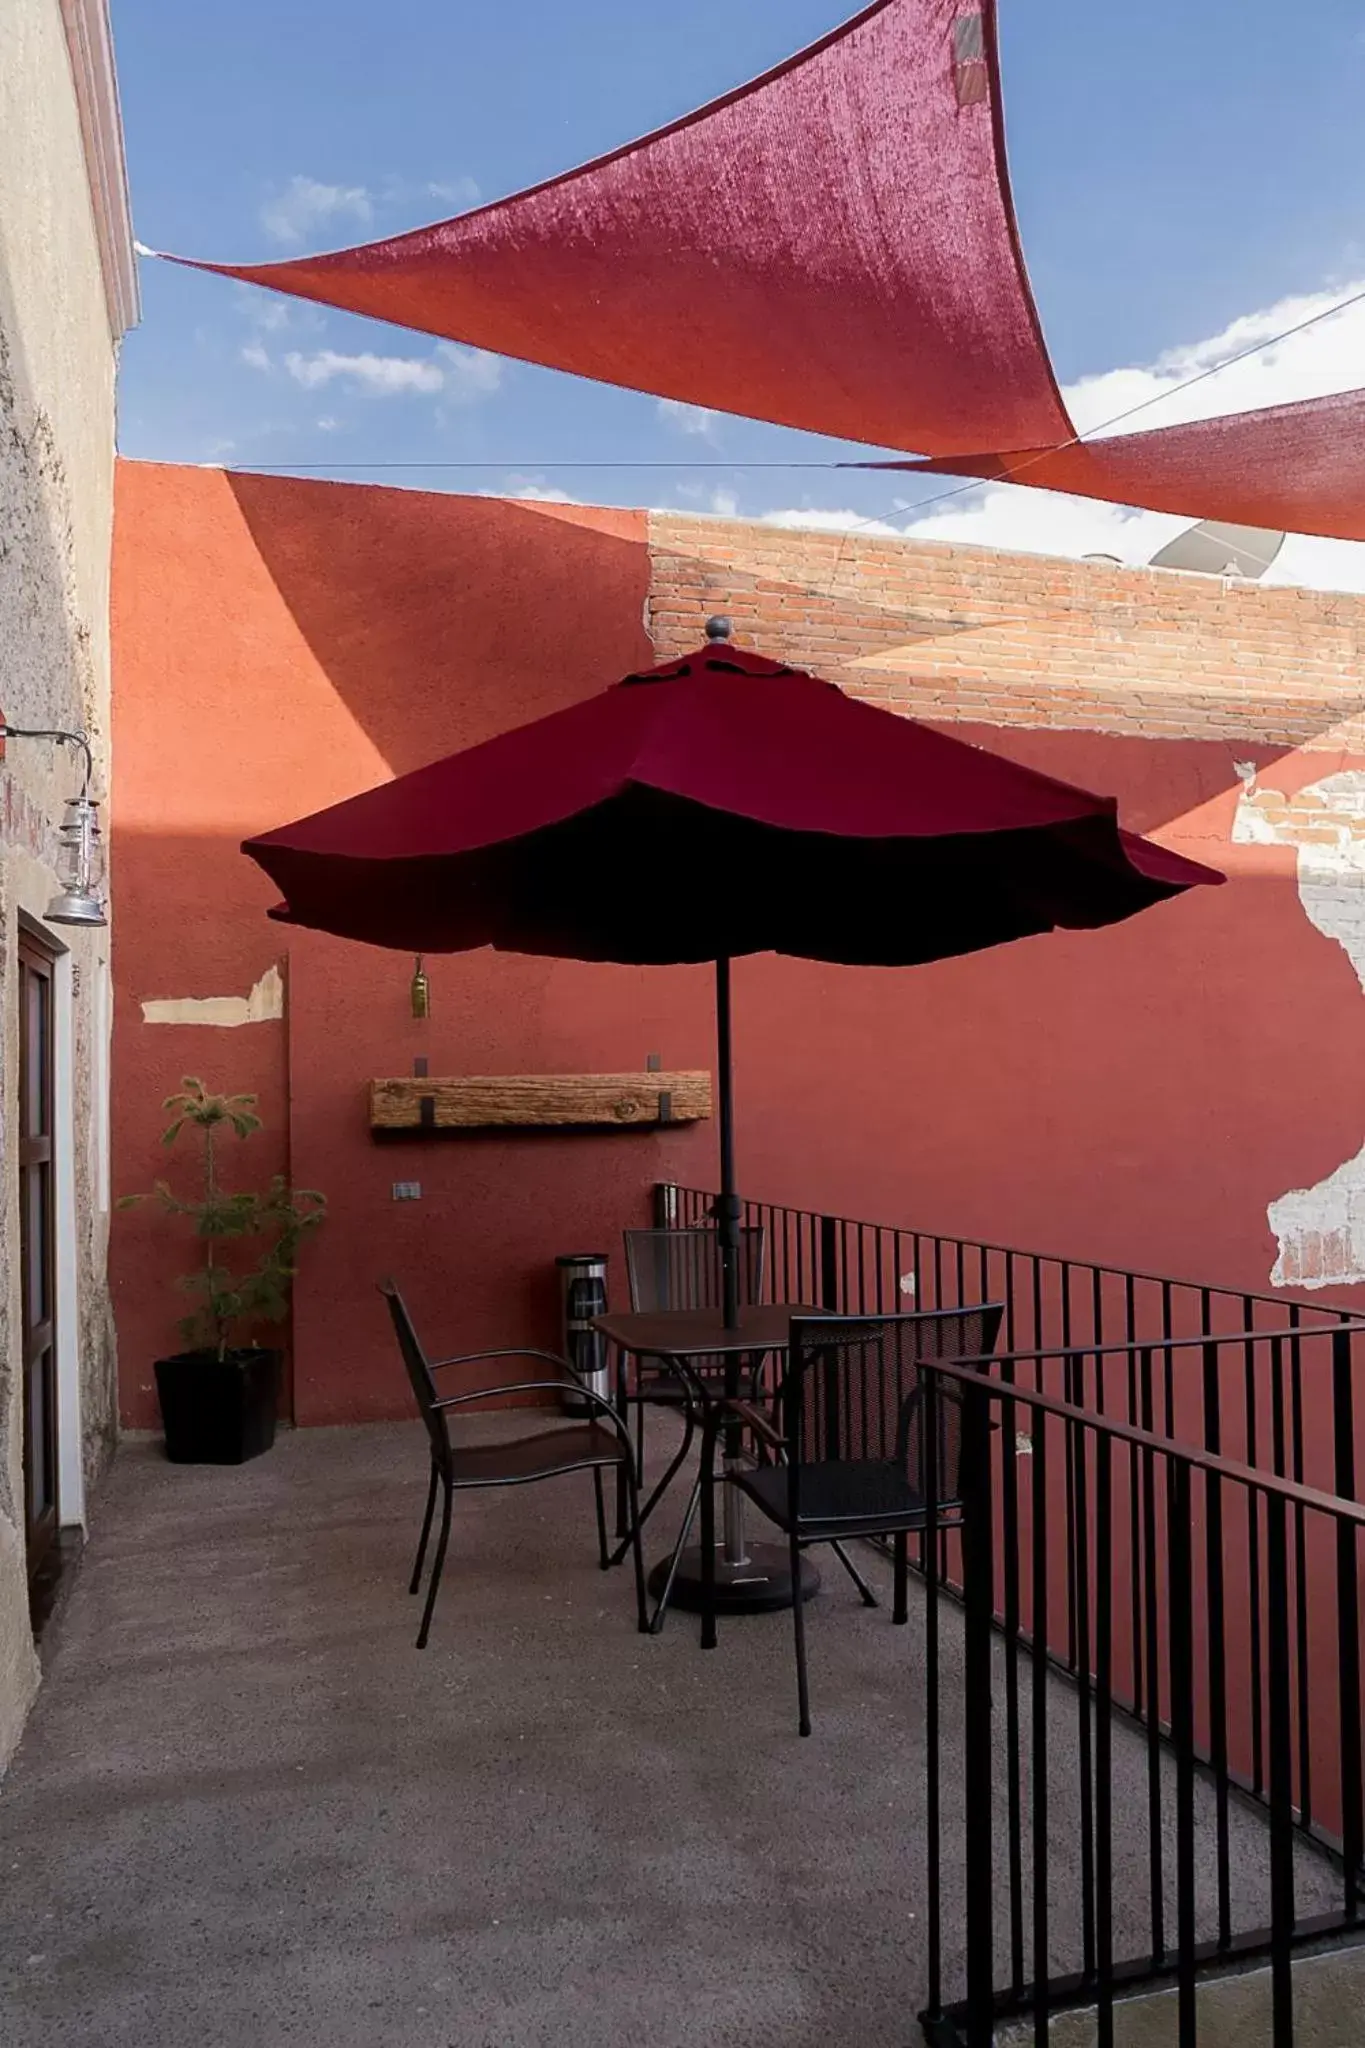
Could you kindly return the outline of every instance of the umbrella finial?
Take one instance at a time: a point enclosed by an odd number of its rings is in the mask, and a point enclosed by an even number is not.
[[[710,642],[726,642],[732,637],[733,623],[728,615],[714,615],[707,619],[705,626],[706,639]]]

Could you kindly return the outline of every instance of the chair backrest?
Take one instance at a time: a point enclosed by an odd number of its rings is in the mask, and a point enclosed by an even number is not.
[[[446,1416],[435,1406],[440,1396],[402,1295],[391,1278],[380,1282],[379,1290],[387,1302],[403,1360],[421,1416],[431,1441],[433,1457],[443,1470],[450,1462],[451,1448]]]
[[[894,1465],[923,1500],[931,1484],[939,1506],[955,1506],[962,1500],[962,1387],[956,1380],[924,1374],[923,1364],[988,1358],[996,1347],[1003,1311],[1001,1303],[894,1315],[803,1318],[793,1321],[788,1371],[779,1394],[793,1475],[794,1505],[799,1515],[800,1468],[805,1465],[856,1462]],[[935,1418],[932,1443],[926,1425],[928,1417]]]
[[[627,1229],[624,1234],[628,1282],[632,1310],[646,1313],[674,1309],[719,1307],[722,1302],[722,1272],[719,1236],[714,1226],[673,1229]],[[746,1226],[739,1231],[739,1298],[742,1305],[762,1301],[765,1275],[766,1231],[762,1226]]]

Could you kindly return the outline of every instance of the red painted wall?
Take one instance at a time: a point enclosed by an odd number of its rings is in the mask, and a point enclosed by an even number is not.
[[[242,837],[577,697],[650,657],[642,622],[649,570],[639,515],[227,476],[213,471],[124,463],[119,476],[114,606],[117,670],[112,858],[117,996],[113,1141],[117,1190],[141,1187],[162,1169],[160,1099],[189,1071],[222,1088],[260,1089],[270,1132],[243,1149],[254,1180],[290,1159],[296,1181],[328,1192],[335,1217],[310,1248],[294,1309],[295,1414],[304,1422],[404,1412],[403,1389],[370,1282],[388,1269],[407,1283],[438,1348],[552,1335],[545,1259],[611,1227],[661,1173],[707,1170],[706,1135],[474,1143],[468,1148],[374,1146],[365,1122],[366,1085],[377,1073],[406,1071],[420,1044],[406,1008],[411,961],[369,949],[290,941],[266,921],[270,886],[237,849]],[[435,1014],[425,1042],[434,1060],[494,1067],[640,1065],[650,1050],[682,1056],[675,1010],[697,977],[654,976],[646,1018],[620,1008],[613,973],[489,958],[434,964]],[[127,1422],[155,1422],[150,1362],[173,1344],[183,1246],[150,1211],[116,1218],[112,1257]],[[245,993],[280,954],[290,955],[290,1028],[264,1023],[227,1030],[143,1023],[145,999]],[[421,1178],[424,1202],[395,1207],[392,1180]]]
[[[1363,997],[1346,954],[1309,925],[1298,896],[1292,850],[1230,845],[1237,780],[1220,745],[954,726],[955,733],[1066,779],[1117,795],[1123,820],[1231,873],[1229,886],[1190,894],[1110,931],[1053,935],[916,971],[832,970],[797,962],[746,963],[736,970],[744,1161],[761,1192],[810,1206],[1267,1291],[1276,1248],[1265,1210],[1285,1190],[1314,1183],[1356,1151],[1365,1133],[1365,1069],[1357,1054]],[[1308,782],[1347,764],[1314,756],[1311,767],[1247,745],[1279,783],[1289,769]]]
[[[394,1271],[437,1352],[553,1336],[555,1252],[617,1248],[622,1224],[644,1219],[655,1179],[711,1180],[714,1130],[374,1144],[365,1120],[367,1082],[427,1054],[432,1072],[569,1071],[710,1063],[710,990],[705,972],[591,967],[480,954],[432,962],[433,1018],[418,1027],[407,1014],[410,959],[270,927],[267,884],[237,850],[240,838],[582,695],[650,657],[643,621],[652,573],[645,519],[638,515],[124,464],[120,474],[115,564],[115,1168],[120,1191],[159,1170],[159,1101],[184,1072],[261,1092],[271,1135],[252,1142],[260,1175],[287,1158],[296,1181],[328,1192],[333,1212],[295,1290],[294,1412],[305,1423],[405,1413],[406,1397],[372,1280]],[[1345,954],[1311,927],[1298,900],[1291,849],[1229,846],[1239,759],[1259,759],[1275,786],[1294,789],[1349,763],[1262,745],[1010,727],[964,735],[1119,797],[1125,820],[1233,871],[1235,878],[1106,933],[1052,937],[915,972],[852,971],[768,958],[738,963],[735,977],[741,1178],[758,1196],[1265,1289],[1275,1251],[1266,1204],[1350,1158],[1365,1132],[1365,1068],[1359,1058],[1360,989]],[[173,1343],[175,1254],[162,1225],[141,1211],[117,1218],[112,1259],[128,1421],[151,1424],[150,1360]],[[224,1031],[143,1023],[147,998],[246,993],[271,961],[288,954],[289,1021]],[[393,1181],[420,1179],[421,1202],[394,1204]]]

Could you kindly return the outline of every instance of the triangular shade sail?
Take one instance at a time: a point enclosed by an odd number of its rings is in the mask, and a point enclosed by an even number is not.
[[[957,739],[848,697],[821,679],[728,646],[702,650],[250,842],[244,847],[283,892],[282,920],[403,951],[455,951],[488,944],[525,953],[642,964],[693,961],[767,950],[846,964],[913,965],[1048,931],[1108,926],[1219,874],[1119,829],[1113,803]]]
[[[867,443],[936,453],[1066,439],[1071,431],[1045,351],[1019,248],[1004,162],[993,0],[881,0],[778,69],[653,135],[560,178],[432,227],[340,252],[258,265],[193,266],[491,351],[692,404]]]
[[[1365,389],[1326,397],[1062,447],[1039,447],[861,466],[1014,481],[1025,485],[1196,518],[1352,540],[1365,540]]]

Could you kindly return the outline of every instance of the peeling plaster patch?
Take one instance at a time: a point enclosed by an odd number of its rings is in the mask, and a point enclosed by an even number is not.
[[[1292,846],[1296,851],[1299,895],[1310,923],[1344,949],[1365,992],[1365,771],[1343,771],[1292,795],[1261,787],[1238,765],[1244,781],[1232,833],[1233,843]],[[1272,1285],[1307,1289],[1365,1283],[1365,1152],[1365,1147],[1313,1188],[1291,1190],[1270,1204],[1266,1215],[1281,1248],[1271,1274]]]
[[[284,1012],[284,985],[278,968],[272,965],[245,997],[232,996],[149,1000],[142,1003],[144,1023],[152,1024],[189,1025],[228,1028],[248,1024],[282,1019]]]
[[[1313,1188],[1293,1190],[1270,1204],[1267,1218],[1281,1248],[1270,1278],[1275,1286],[1311,1289],[1365,1282],[1365,1146],[1358,1154]]]

